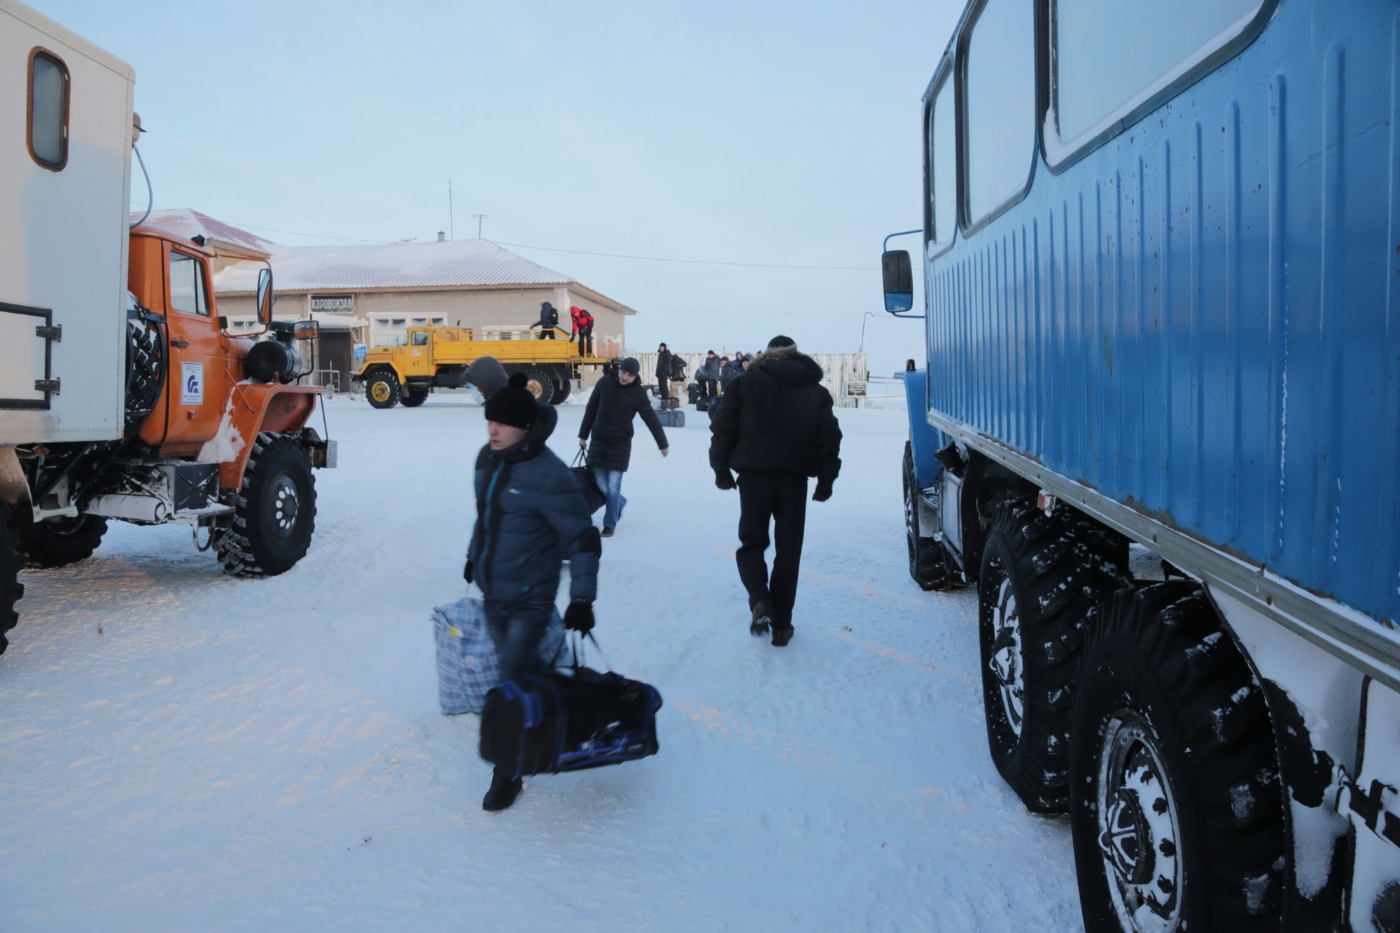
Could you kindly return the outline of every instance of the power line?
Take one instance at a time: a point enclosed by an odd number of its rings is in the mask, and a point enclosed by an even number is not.
[[[756,310],[734,309],[692,308],[643,304],[638,304],[636,309],[644,311],[675,311],[714,314],[741,314],[753,316],[766,315],[783,315],[788,314],[805,317],[817,315],[824,316],[852,316],[863,313],[862,311],[827,311],[795,310]]]
[[[843,266],[772,264],[693,259],[683,259],[597,252],[560,248],[555,248],[495,241],[501,245],[520,248],[613,258],[620,258],[644,261],[731,266],[758,268],[773,268],[786,269],[871,272],[877,270],[877,266]]]

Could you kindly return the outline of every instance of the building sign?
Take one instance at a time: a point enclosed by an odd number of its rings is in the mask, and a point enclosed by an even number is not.
[[[313,296],[310,299],[310,312],[354,313],[354,303],[353,296],[347,295]]]
[[[850,398],[863,398],[867,396],[867,381],[850,381],[846,383],[846,395]]]

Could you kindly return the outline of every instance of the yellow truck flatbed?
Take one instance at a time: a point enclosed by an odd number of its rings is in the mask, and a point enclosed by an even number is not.
[[[433,388],[460,388],[469,384],[465,369],[475,360],[488,356],[497,359],[509,373],[524,372],[530,390],[541,404],[557,404],[569,395],[575,382],[582,379],[583,368],[612,362],[606,358],[581,355],[564,330],[554,329],[555,339],[534,339],[539,332],[523,328],[469,328],[434,326],[409,327],[404,345],[370,348],[359,371],[352,378],[364,382],[369,403],[376,408],[391,408],[399,402],[410,408],[421,404]]]

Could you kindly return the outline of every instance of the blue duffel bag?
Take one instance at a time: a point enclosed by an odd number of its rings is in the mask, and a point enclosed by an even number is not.
[[[466,597],[455,602],[435,607],[432,612],[436,649],[439,701],[442,712],[447,715],[481,713],[488,690],[500,683],[499,665],[495,646],[486,628],[482,599]],[[565,636],[561,617],[555,611],[542,641],[539,662],[540,669],[551,667],[560,652]]]

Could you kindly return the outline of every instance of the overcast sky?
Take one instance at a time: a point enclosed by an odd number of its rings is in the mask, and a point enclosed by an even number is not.
[[[889,319],[882,310],[878,257],[884,235],[921,225],[921,97],[963,5],[961,0],[879,0],[865,3],[804,0],[418,2],[355,0],[243,0],[237,3],[86,0],[26,0],[41,12],[129,62],[136,70],[135,105],[147,130],[140,147],[153,180],[156,208],[191,207],[289,246],[435,238],[439,229],[474,238],[481,213],[483,236],[639,310],[628,326],[630,347],[652,350],[659,339],[686,350],[759,349],[778,331],[812,351],[854,352],[863,335],[874,373],[891,372],[920,347],[921,322]],[[145,186],[138,172],[132,187],[133,208],[145,208]],[[917,250],[917,236],[892,243]]]

